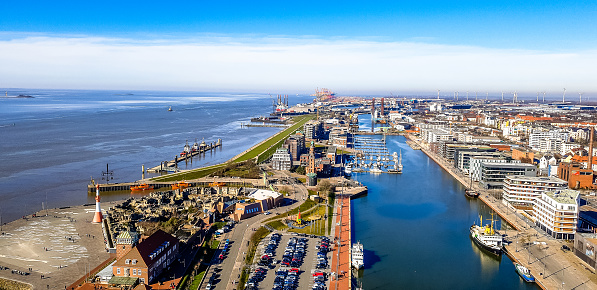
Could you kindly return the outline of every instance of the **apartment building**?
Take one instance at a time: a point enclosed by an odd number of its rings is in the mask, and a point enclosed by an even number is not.
[[[527,210],[532,210],[536,199],[541,196],[541,193],[549,191],[564,190],[567,186],[567,182],[558,178],[552,177],[513,176],[507,176],[504,181],[503,192],[503,202],[507,205],[513,208]]]
[[[536,225],[553,237],[559,239],[573,240],[576,232],[578,219],[580,195],[579,191],[568,189],[543,192],[540,197],[536,199],[533,209],[535,216],[535,221]]]

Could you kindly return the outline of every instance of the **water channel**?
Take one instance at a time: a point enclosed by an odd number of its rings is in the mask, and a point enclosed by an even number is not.
[[[361,182],[369,188],[369,194],[352,201],[352,211],[353,241],[359,240],[365,246],[365,269],[360,272],[358,282],[366,289],[539,289],[534,285],[525,283],[517,274],[511,260],[505,255],[498,258],[480,250],[469,237],[469,227],[474,222],[479,222],[479,215],[488,220],[491,216],[491,209],[478,200],[467,199],[464,195],[464,187],[421,151],[411,149],[405,142],[405,138],[401,136],[387,136],[387,146],[390,152],[402,150],[404,170],[402,174],[387,174],[353,173],[352,178]],[[496,215],[496,228],[500,229],[503,223]],[[378,134],[372,138],[382,138]]]

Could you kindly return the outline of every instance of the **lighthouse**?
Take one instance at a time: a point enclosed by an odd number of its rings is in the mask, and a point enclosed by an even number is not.
[[[101,223],[103,219],[103,217],[101,211],[100,203],[99,188],[99,184],[97,184],[96,187],[96,198],[95,196],[96,204],[96,208],[94,217],[92,223]]]

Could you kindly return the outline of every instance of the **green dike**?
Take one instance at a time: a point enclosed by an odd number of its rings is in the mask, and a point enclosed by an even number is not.
[[[313,119],[316,115],[306,115],[300,116],[294,118],[295,124],[288,128],[280,132],[273,137],[257,146],[236,159],[234,162],[240,162],[245,161],[252,158],[260,157],[257,163],[261,162],[265,160],[271,156],[279,146],[278,145],[284,141],[292,134],[304,125],[308,121]]]
[[[190,180],[201,178],[209,175],[225,167],[230,162],[234,162],[236,163],[241,162],[258,157],[257,163],[265,161],[272,155],[282,142],[283,142],[292,134],[310,120],[314,119],[315,115],[309,115],[298,116],[294,118],[295,124],[288,128],[278,133],[268,140],[260,144],[244,154],[233,160],[220,164],[210,166],[167,175],[158,177],[151,178],[150,181],[162,182]]]

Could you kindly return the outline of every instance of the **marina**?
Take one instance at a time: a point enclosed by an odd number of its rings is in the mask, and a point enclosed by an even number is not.
[[[187,141],[179,157],[177,154],[173,160],[161,162],[160,165],[147,169],[147,173],[158,173],[162,172],[173,173],[179,171],[177,167],[179,162],[193,162],[193,157],[198,157],[207,152],[215,149],[222,146],[222,140],[218,139],[218,141],[207,144],[203,140],[200,145],[196,140],[194,144],[190,146]]]

